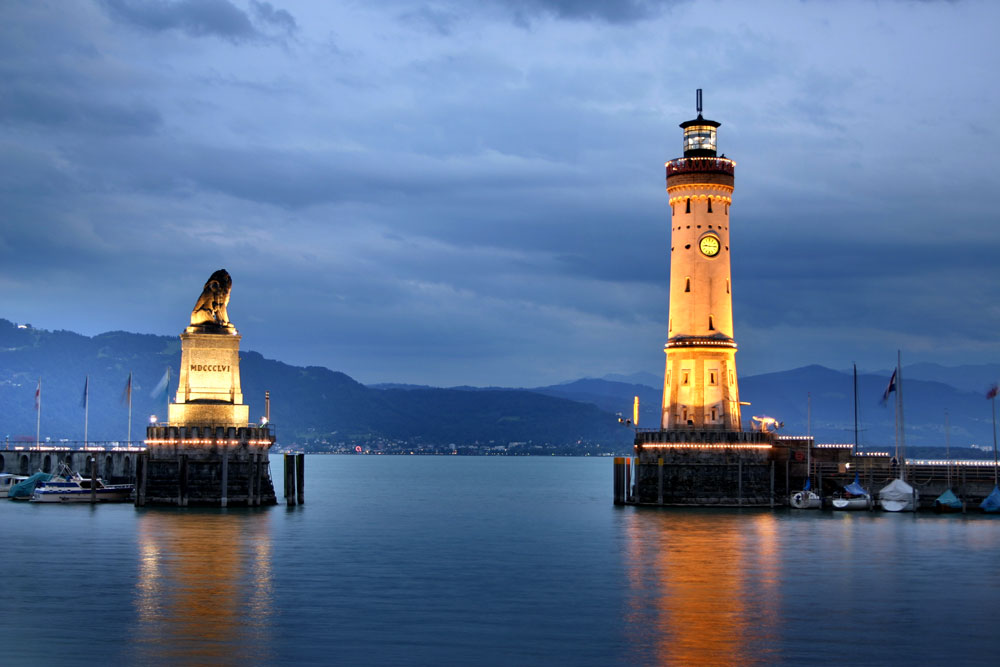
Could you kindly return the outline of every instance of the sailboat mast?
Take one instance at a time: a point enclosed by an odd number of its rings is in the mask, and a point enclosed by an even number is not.
[[[811,424],[811,392],[807,392],[807,443],[806,441],[807,449],[806,455],[807,463],[807,480],[811,479],[811,451],[812,447]]]
[[[951,470],[950,447],[950,428],[949,413],[946,408],[945,413],[946,439],[947,478],[947,483],[949,490],[951,487]]]
[[[89,410],[89,374],[85,379],[84,403],[85,413],[84,445],[85,451],[88,447],[88,432]]]
[[[127,388],[128,396],[128,439],[126,445],[127,447],[131,447],[132,419],[132,372],[130,371]]]
[[[853,365],[853,383],[854,405],[854,443],[853,454],[856,455],[858,451],[858,402],[857,379],[857,375],[856,362]]]
[[[905,425],[903,411],[903,404],[901,364],[901,352],[897,350],[897,403],[898,425],[898,440],[900,451],[899,464],[900,462],[900,479],[905,479],[905,462],[906,458],[905,435]]]
[[[998,467],[997,444],[996,415],[996,396],[994,395],[991,399],[991,409],[993,424],[994,454],[994,474],[995,488],[998,484]]]

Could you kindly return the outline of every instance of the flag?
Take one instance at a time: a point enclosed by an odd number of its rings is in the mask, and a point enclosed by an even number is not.
[[[987,400],[996,398],[998,394],[998,384],[994,383],[992,387],[989,390],[986,395]]]
[[[89,393],[89,376],[86,376],[85,380],[85,384],[82,397],[81,406],[86,409],[88,407]]]
[[[161,392],[166,393],[169,381],[169,367],[168,367],[160,381],[152,391],[150,395],[151,397],[156,398]]]
[[[42,383],[39,377],[37,388],[35,394],[35,411],[40,411],[41,391]]]
[[[132,374],[130,371],[127,381],[126,385],[121,398],[121,403],[126,404],[131,401],[132,387]]]
[[[883,406],[887,403],[890,393],[897,390],[896,381],[897,383],[897,371],[894,371],[891,377],[888,385],[880,401]]]

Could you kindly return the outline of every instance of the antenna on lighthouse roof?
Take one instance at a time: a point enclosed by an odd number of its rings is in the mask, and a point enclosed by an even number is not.
[[[696,109],[699,114],[701,114],[703,109],[702,104],[702,89],[698,88],[696,95]]]

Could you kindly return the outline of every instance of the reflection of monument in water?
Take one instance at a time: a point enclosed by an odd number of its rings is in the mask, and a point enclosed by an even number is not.
[[[136,619],[140,627],[138,653],[158,662],[197,664],[258,664],[273,661],[269,631],[274,611],[270,526],[252,514],[237,512],[220,513],[195,511],[182,513],[150,511],[139,514],[139,565],[135,596]]]
[[[169,406],[168,423],[152,423],[147,429],[146,454],[140,461],[137,476],[136,505],[165,504],[172,505],[205,504],[226,506],[233,503],[249,505],[274,504],[276,500],[270,474],[268,452],[274,442],[270,424],[249,424],[249,407],[243,403],[239,365],[239,345],[241,338],[229,319],[227,309],[233,280],[225,270],[218,270],[210,277],[191,314],[190,326],[181,334],[182,352],[179,382],[175,400]]]

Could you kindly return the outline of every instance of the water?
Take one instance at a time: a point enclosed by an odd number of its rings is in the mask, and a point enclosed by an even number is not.
[[[307,458],[306,506],[256,510],[136,509],[129,505],[66,506],[0,502],[4,538],[2,587],[6,607],[0,633],[2,664],[174,664],[524,664],[549,665],[821,663],[993,663],[1000,640],[993,627],[1000,604],[1000,519],[988,517],[735,510],[654,510],[612,507],[610,458],[314,457]]]

